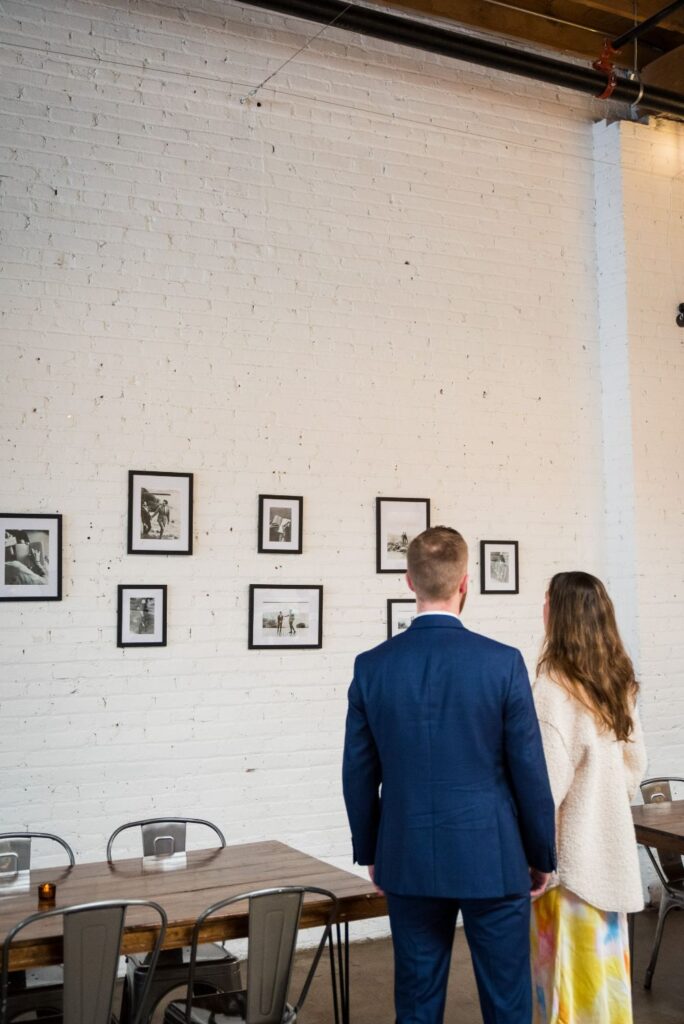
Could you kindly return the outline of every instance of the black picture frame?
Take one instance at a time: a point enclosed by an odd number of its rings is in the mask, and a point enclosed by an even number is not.
[[[158,646],[167,646],[167,585],[119,584],[117,590],[117,648]],[[161,601],[161,615],[159,620],[159,609],[155,606],[152,614],[151,631],[144,619],[150,615],[149,609],[143,608],[131,609],[131,601],[136,600],[142,601],[150,599]],[[133,613],[136,613],[136,624],[133,620]]]
[[[415,599],[405,598],[400,599],[387,599],[387,640],[391,639],[396,636],[401,635],[410,624],[417,613],[417,603]],[[397,622],[395,612],[399,611],[401,607],[404,607],[409,615],[411,615],[410,622],[405,626],[397,629]]]
[[[410,498],[376,497],[376,573],[406,573],[406,549],[411,539],[430,526],[430,498]],[[399,509],[399,505],[404,505],[405,509]],[[423,506],[423,514],[419,511]]]
[[[193,473],[130,470],[128,476],[128,513],[127,554],[176,555],[191,555],[193,548]],[[146,509],[145,491],[155,502],[154,507]],[[163,523],[161,516],[165,503],[166,507]],[[155,529],[153,522],[155,516],[157,521]]]
[[[4,557],[3,575],[0,584],[0,601],[62,601],[62,514],[0,513],[0,526],[2,530]]]
[[[258,553],[301,554],[303,549],[303,496],[260,494],[258,498]],[[282,531],[288,519],[286,510],[290,510],[289,523],[290,535],[281,539],[271,537],[274,531]]]
[[[514,540],[480,540],[480,588],[482,594],[494,594],[499,595],[518,594],[520,586],[519,563],[519,542]],[[492,555],[499,555],[499,569],[492,565]]]
[[[300,584],[249,584],[248,650],[282,650],[286,649],[309,650],[322,648],[323,634],[323,586]],[[303,634],[297,634],[297,629],[307,629],[311,628],[311,635],[305,643],[297,642]],[[288,639],[294,628],[294,641]],[[310,599],[314,602],[310,606],[304,607]],[[283,619],[278,623],[279,612]]]

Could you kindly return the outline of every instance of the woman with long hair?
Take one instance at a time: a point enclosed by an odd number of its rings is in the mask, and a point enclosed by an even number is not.
[[[643,909],[642,885],[630,806],[646,767],[646,754],[636,704],[638,683],[618,631],[613,605],[601,580],[581,571],[556,574],[550,582],[544,608],[545,639],[538,664],[534,695],[556,810],[558,868],[550,887],[532,905],[532,957],[535,1024],[632,1024],[632,1016],[627,914]]]

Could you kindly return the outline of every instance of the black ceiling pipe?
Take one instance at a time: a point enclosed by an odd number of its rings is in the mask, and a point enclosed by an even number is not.
[[[668,16],[684,5],[684,0],[673,0],[670,4],[645,20],[611,41],[611,45],[615,51],[620,50],[623,46],[632,41],[639,38],[643,32],[660,23]]]
[[[376,38],[561,86],[599,97],[607,85],[607,75],[597,70],[524,51],[424,22],[370,8],[346,4],[343,0],[240,0],[250,5],[328,25]],[[627,104],[638,103],[639,110],[645,113],[667,114],[684,118],[684,95],[664,89],[643,85],[638,81],[619,76],[610,99]]]

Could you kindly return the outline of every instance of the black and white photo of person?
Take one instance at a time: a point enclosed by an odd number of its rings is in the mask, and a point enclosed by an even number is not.
[[[156,539],[160,540],[178,539],[179,535],[178,522],[178,510],[180,506],[180,496],[178,491],[158,492],[153,492],[142,486],[140,502],[141,539]]]
[[[406,558],[408,547],[413,538],[429,526],[430,506],[430,499],[396,498],[380,497],[376,499],[376,572],[403,573],[406,569]]]
[[[271,511],[269,522],[269,540],[282,543],[291,541],[291,529],[292,525],[291,510],[288,508],[283,508],[273,507]]]
[[[284,618],[282,610],[279,610],[277,617],[277,635],[282,637],[282,631]]]
[[[5,530],[5,563],[4,584],[9,585],[47,585],[49,577],[49,537],[47,531],[10,530]]]
[[[155,626],[155,600],[152,596],[143,598],[131,598],[130,603],[130,631],[138,635],[153,634]]]
[[[508,552],[502,551],[492,551],[490,554],[490,574],[492,579],[501,583],[508,583],[510,574],[510,556]]]

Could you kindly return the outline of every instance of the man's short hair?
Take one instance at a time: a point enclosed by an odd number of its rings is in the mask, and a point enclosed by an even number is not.
[[[407,557],[407,568],[418,597],[430,600],[449,600],[457,592],[459,584],[467,568],[468,548],[463,536],[456,530],[443,526],[435,526],[427,529],[414,538],[408,546]]]

